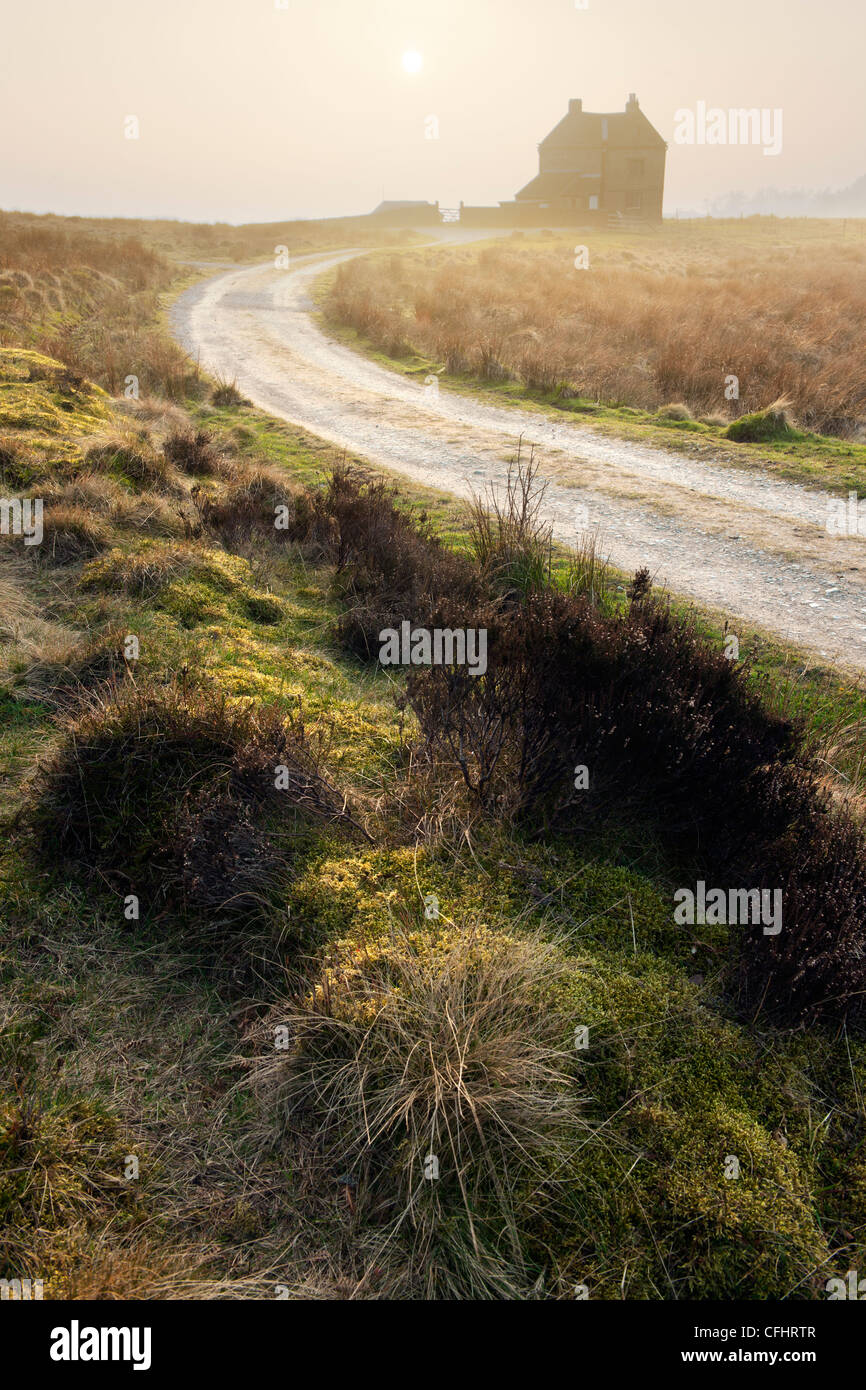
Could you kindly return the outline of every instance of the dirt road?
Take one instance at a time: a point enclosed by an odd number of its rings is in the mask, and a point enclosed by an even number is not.
[[[328,338],[314,321],[309,284],[322,271],[362,252],[306,257],[285,270],[262,266],[223,273],[182,294],[171,312],[174,331],[188,351],[214,373],[232,380],[256,405],[372,461],[424,483],[465,496],[502,482],[520,436],[532,445],[549,485],[544,503],[558,539],[574,541],[580,529],[601,530],[603,550],[624,570],[648,564],[658,583],[728,613],[734,633],[738,621],[761,628],[835,662],[866,669],[866,538],[828,535],[828,495],[768,477],[601,435],[569,420],[549,420],[538,413],[491,405],[400,377]]]

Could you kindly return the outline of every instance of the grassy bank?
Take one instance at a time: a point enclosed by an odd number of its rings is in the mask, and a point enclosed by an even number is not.
[[[665,621],[615,574],[588,554],[568,557],[531,529],[509,554],[452,498],[402,484],[400,499],[342,473],[334,450],[200,380],[194,398],[121,400],[25,343],[0,348],[0,493],[45,499],[43,543],[0,542],[0,783],[4,796],[0,899],[3,1024],[0,1033],[0,1275],[45,1279],[47,1297],[338,1298],[822,1298],[827,1279],[858,1266],[866,1232],[863,1084],[866,1044],[855,999],[834,1000],[821,975],[809,1012],[783,1017],[747,986],[766,958],[732,928],[674,923],[673,892],[701,862],[710,812],[723,840],[738,818],[722,742],[714,780],[649,805],[615,745],[629,707],[624,684],[607,730],[609,793],[588,817],[510,801],[519,779],[496,769],[496,801],[479,799],[447,750],[431,748],[436,672],[407,674],[358,656],[383,609],[419,616],[431,600],[491,605],[491,633],[553,602],[609,655]],[[742,671],[718,663],[724,632],[706,616],[675,644],[703,692],[697,707],[733,711],[712,737],[742,737],[745,712],[774,740],[797,714],[806,722],[792,764],[807,794],[859,816],[862,693],[842,677],[741,633]],[[674,681],[658,691],[657,720],[681,739],[691,726]],[[640,691],[663,669],[650,656],[638,669]],[[548,698],[532,660],[524,689]],[[574,708],[552,727],[577,728]],[[762,845],[781,862],[784,842]]]
[[[167,300],[226,261],[241,263],[271,258],[280,250],[294,257],[346,246],[402,245],[413,240],[413,233],[391,233],[370,226],[365,219],[335,219],[329,222],[230,227],[172,222],[73,218],[0,212],[0,346],[26,346],[52,356],[115,395],[138,396],[155,395],[180,402],[208,397],[211,389],[161,324],[161,313]]]
[[[413,786],[410,749],[418,737],[400,699],[402,682],[346,656],[333,635],[342,609],[331,561],[302,546],[231,540],[231,512],[249,492],[249,472],[285,502],[328,461],[244,406],[207,415],[212,443],[182,457],[172,441],[195,425],[171,405],[116,409],[84,387],[72,388],[61,431],[69,451],[59,476],[28,421],[42,417],[53,368],[7,352],[3,371],[33,369],[13,437],[45,490],[60,492],[48,524],[64,544],[37,564],[7,543],[3,553],[5,600],[3,766],[8,809],[3,871],[5,1030],[3,1262],[10,1272],[47,1278],[50,1295],[271,1296],[283,1284],[297,1296],[414,1296],[442,1292],[569,1297],[585,1283],[592,1297],[817,1297],[827,1276],[854,1262],[864,1217],[857,1204],[863,1155],[860,1041],[826,1028],[788,1033],[736,1017],[721,986],[728,949],[717,929],[685,933],[671,923],[671,864],[665,845],[620,822],[590,836],[527,840],[510,824],[472,821],[468,839]],[[99,726],[131,689],[162,708],[171,689],[182,712],[201,697],[208,726],[224,698],[233,710],[273,708],[290,720],[303,708],[304,748],[365,830],[265,807],[263,825],[280,844],[273,894],[235,914],[219,899],[226,856],[271,864],[244,818],[199,820],[183,865],[151,883],[129,849],[53,862],[33,848],[32,809],[60,805],[56,779],[76,727],[80,777],[91,777],[81,706]],[[500,1136],[508,1205],[466,1135],[456,1159],[440,1134],[441,1187],[418,1188],[414,1141],[387,1107],[374,1150],[340,1132],[347,1171],[335,1171],[328,1116],[309,1115],[301,1073],[288,1079],[273,1031],[285,1024],[317,1065],[355,1033],[391,1060],[426,1035],[445,992],[454,992],[457,1028],[480,1029],[470,1084],[501,1068],[484,1133]],[[137,836],[165,836],[167,810],[131,747],[115,741]],[[518,1121],[533,1138],[531,1159],[510,1147]],[[390,1223],[407,1203],[413,1237],[395,1236]],[[571,1041],[576,1025],[590,1029],[586,1056]],[[727,1155],[740,1155],[737,1184],[724,1177]],[[139,637],[139,661],[123,661],[128,635]],[[467,1203],[454,1173],[481,1185]],[[120,834],[117,824],[100,832],[102,850]],[[197,531],[204,497],[211,498],[210,522]],[[193,848],[206,845],[202,887]],[[529,1074],[523,1035],[539,1050]],[[490,1016],[490,990],[506,1013]],[[428,828],[417,833],[419,795]]]

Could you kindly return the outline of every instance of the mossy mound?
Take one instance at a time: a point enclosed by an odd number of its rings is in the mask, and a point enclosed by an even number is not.
[[[153,600],[159,610],[169,615],[186,631],[208,622],[230,624],[237,629],[239,619],[256,626],[274,627],[286,617],[285,606],[270,595],[256,590],[250,565],[245,559],[221,551],[183,543],[148,539],[131,549],[116,546],[107,554],[90,562],[83,570],[80,585],[82,591],[126,595]],[[243,640],[239,630],[236,639]]]
[[[144,598],[156,597],[179,576],[188,573],[201,560],[194,552],[180,545],[147,540],[131,551],[114,546],[108,554],[87,564],[82,572],[80,587],[85,592],[93,590],[107,593],[128,594]]]
[[[146,431],[130,431],[123,435],[101,441],[87,452],[85,463],[96,471],[108,471],[133,490],[149,489],[175,495],[181,492],[176,479],[173,468],[163,453],[154,447]]]
[[[590,1296],[612,1298],[625,1297],[698,1298],[800,1298],[817,1296],[831,1261],[831,1248],[823,1228],[818,1197],[821,1182],[812,1145],[810,1113],[820,1091],[783,1045],[768,1054],[759,1041],[706,1005],[711,992],[691,983],[684,975],[645,955],[633,960],[601,951],[574,960],[565,990],[577,1025],[588,1029],[583,1056],[591,1099],[588,1114],[597,1127],[598,1142],[586,1146],[573,1173],[576,1206],[584,1217],[560,1236],[570,1277],[590,1288]]]
[[[65,739],[34,778],[31,823],[38,851],[47,858],[160,905],[173,898],[177,907],[213,907],[215,901],[267,904],[269,890],[275,888],[283,862],[268,833],[286,832],[290,843],[298,817],[348,824],[345,799],[320,771],[306,745],[302,725],[290,722],[277,708],[230,701],[212,687],[161,686],[141,678],[137,684],[127,680],[96,694],[68,727]],[[213,878],[203,899],[203,865],[211,854]]]
[[[85,380],[60,363],[37,352],[14,348],[0,348],[0,430],[36,431],[52,435],[85,434],[101,428],[111,418],[109,399],[102,389]]]
[[[81,1258],[81,1247],[108,1226],[117,1233],[136,1225],[140,1184],[124,1181],[128,1156],[141,1151],[127,1132],[99,1101],[45,1085],[39,1089],[39,1105],[32,1104],[9,1088],[0,1094],[0,1268],[6,1278],[40,1277],[44,1284],[44,1297],[61,1296],[66,1277]]]
[[[796,428],[785,405],[777,404],[764,410],[746,414],[731,422],[723,433],[723,437],[736,442],[753,443],[770,443],[780,441],[797,441],[805,436]]]
[[[865,1211],[859,1189],[866,1154],[856,1092],[866,1046],[853,1043],[853,1072],[830,1038],[759,1034],[724,1014],[719,979],[725,944],[706,929],[697,947],[682,929],[670,929],[670,907],[654,882],[620,866],[591,862],[572,878],[569,854],[558,844],[555,849],[521,847],[519,872],[485,880],[474,863],[462,868],[444,856],[412,850],[368,850],[314,857],[291,888],[292,914],[303,922],[308,943],[322,946],[327,963],[321,984],[331,1009],[369,1028],[376,1008],[363,981],[410,957],[425,960],[447,952],[462,934],[480,942],[512,939],[515,912],[526,912],[527,889],[541,902],[540,921],[551,914],[550,939],[556,963],[540,984],[550,1014],[562,1020],[561,1047],[575,1049],[574,1030],[586,1028],[586,1046],[577,1050],[577,1092],[587,1129],[564,1168],[551,1162],[549,1209],[540,1200],[537,1176],[518,1197],[525,1267],[553,1295],[568,1297],[585,1284],[591,1298],[821,1298],[840,1233],[863,1239]],[[491,845],[477,846],[482,863],[491,863]],[[814,1125],[818,1108],[828,1121],[819,1134]],[[544,890],[550,881],[557,886],[552,907]],[[525,940],[533,919],[526,919],[516,938]],[[563,937],[563,923],[577,924]]]

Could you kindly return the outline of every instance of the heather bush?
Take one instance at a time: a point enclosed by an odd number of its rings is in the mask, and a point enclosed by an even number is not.
[[[163,448],[166,457],[184,472],[196,476],[210,476],[218,471],[220,454],[213,438],[207,431],[187,429],[173,432],[166,439]]]
[[[332,473],[327,489],[315,497],[313,514],[308,518],[307,539],[326,540],[329,555],[336,567],[336,585],[347,611],[338,623],[338,635],[343,644],[362,660],[374,659],[380,647],[379,632],[386,627],[398,627],[403,620],[432,626],[432,614],[447,605],[472,605],[484,591],[481,580],[467,558],[453,553],[436,538],[424,516],[416,519],[397,505],[393,489],[383,481],[366,479],[360,474],[340,467]]]
[[[612,807],[651,810],[663,819],[668,831],[690,836],[721,833],[733,800],[745,801],[750,776],[767,761],[793,756],[796,734],[789,722],[767,712],[722,651],[699,638],[693,624],[656,599],[635,598],[624,612],[609,617],[583,597],[551,589],[474,612],[469,625],[488,629],[488,671],[477,677],[460,667],[413,671],[407,687],[430,751],[447,747],[458,759],[465,782],[484,805],[551,822],[567,812],[578,819]],[[577,764],[593,769],[588,793],[572,786]]]
[[[735,866],[739,881],[770,892],[781,890],[782,922],[779,933],[765,935],[759,925],[732,927],[740,938],[732,942],[741,1005],[752,1013],[764,1012],[783,1021],[804,1022],[862,1014],[866,1000],[866,849],[862,829],[845,811],[831,806],[810,775],[798,769],[770,769],[755,785],[754,815],[760,829],[742,843]]]
[[[488,630],[488,670],[479,677],[460,666],[412,670],[406,687],[431,759],[456,765],[472,797],[489,813],[516,817],[527,830],[588,828],[601,816],[653,824],[674,860],[726,882],[782,892],[785,925],[779,935],[764,935],[761,928],[730,928],[740,1002],[786,1021],[857,1013],[866,999],[866,857],[861,827],[827,802],[798,725],[769,709],[758,688],[685,618],[648,593],[648,575],[637,574],[627,609],[611,616],[582,598],[551,589],[474,610],[468,622]],[[585,767],[589,786],[575,773]]]
[[[294,505],[293,495],[279,470],[264,468],[238,468],[221,491],[211,492],[200,486],[193,489],[192,499],[203,528],[231,550],[244,549],[251,540],[283,542],[294,537],[297,527],[277,528],[279,509],[286,508],[291,512]]]
[[[37,848],[51,863],[59,861],[98,882],[148,897],[156,906],[185,896],[188,910],[211,909],[220,900],[230,912],[256,894],[259,904],[267,902],[278,864],[284,865],[297,824],[310,820],[351,826],[345,798],[328,779],[310,747],[300,717],[288,718],[277,707],[232,703],[212,688],[189,688],[177,683],[163,686],[142,679],[95,690],[66,728],[58,748],[46,758],[33,782],[31,822]]]

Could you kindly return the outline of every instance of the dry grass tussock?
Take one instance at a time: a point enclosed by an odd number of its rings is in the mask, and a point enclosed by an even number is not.
[[[150,893],[154,903],[183,892],[192,910],[225,908],[231,902],[244,913],[277,889],[283,868],[281,845],[293,842],[293,816],[360,829],[350,814],[345,797],[320,767],[317,751],[307,738],[302,713],[288,715],[277,707],[232,701],[211,685],[129,678],[95,685],[85,696],[58,744],[32,774],[30,816],[39,853],[59,856],[80,872]]]
[[[67,624],[44,616],[43,609],[31,594],[28,583],[29,575],[25,565],[8,560],[0,570],[0,674],[0,681],[18,664],[40,661],[64,661],[77,647],[81,634]]]
[[[562,965],[555,947],[539,938],[498,936],[487,929],[456,929],[434,944],[418,935],[336,961],[303,995],[276,1006],[263,1027],[253,1078],[264,1108],[263,1143],[309,1134],[319,1185],[341,1181],[367,1224],[367,1260],[387,1267],[389,1284],[379,1295],[442,1297],[517,1296],[527,1293],[527,1230],[539,1202],[553,1209],[564,1172],[589,1131],[583,1117],[573,1052],[567,1046],[568,1023],[551,1003],[551,988]],[[273,1027],[288,1029],[289,1050],[273,1052]]]

